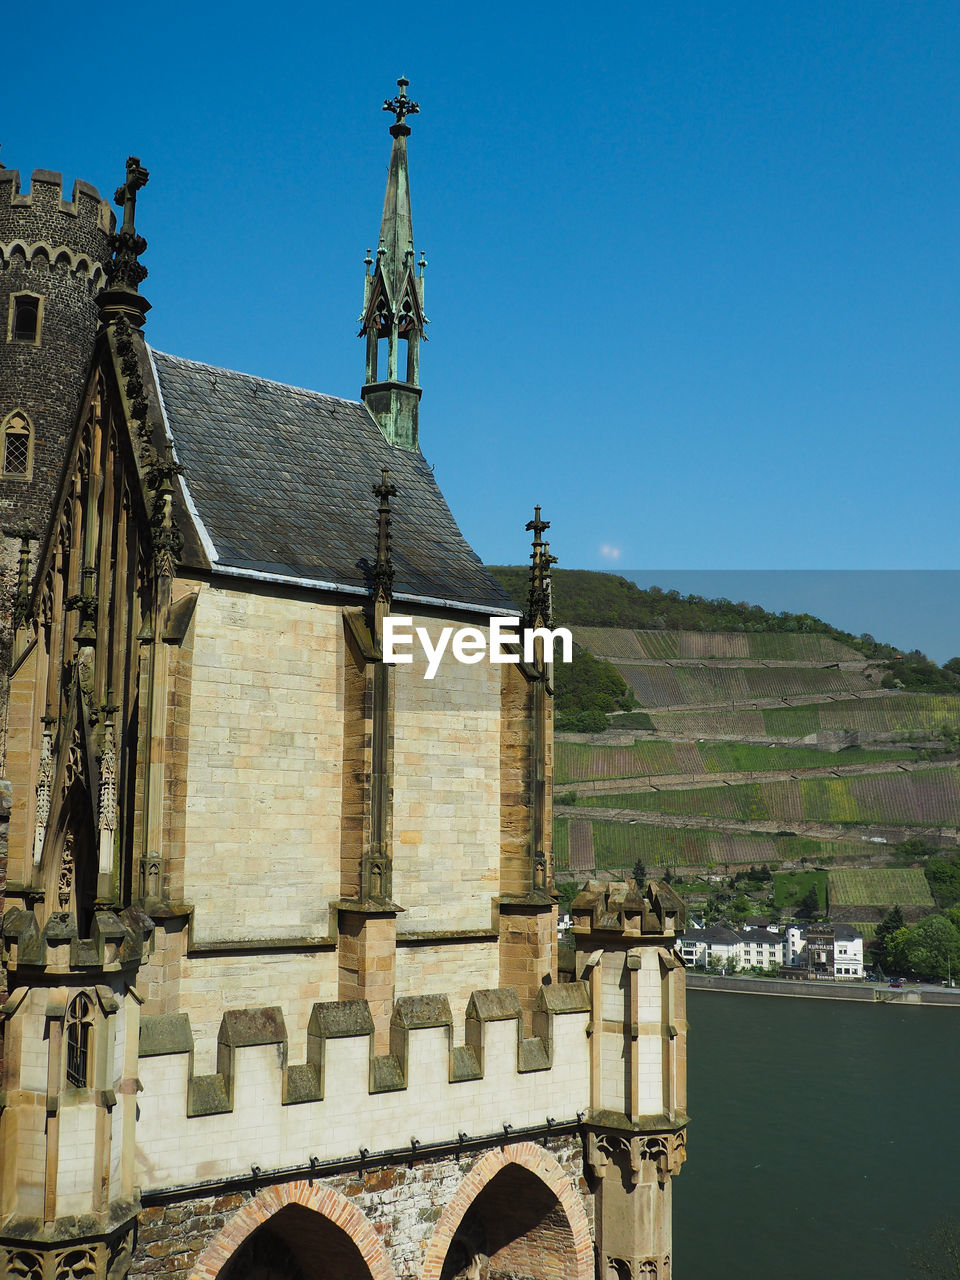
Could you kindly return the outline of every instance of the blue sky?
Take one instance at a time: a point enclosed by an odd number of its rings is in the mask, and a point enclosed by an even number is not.
[[[410,143],[416,245],[426,251],[429,340],[422,359],[421,443],[466,534],[488,562],[522,560],[531,504],[542,503],[561,564],[570,567],[720,569],[950,569],[957,566],[955,521],[960,391],[960,7],[954,2],[748,3],[302,6],[279,0],[271,6],[174,4],[110,10],[48,5],[40,32],[23,8],[5,17],[5,48],[20,50],[30,89],[6,95],[2,159],[9,168],[56,168],[113,192],[131,151],[152,171],[137,220],[148,241],[148,337],[159,349],[347,396],[359,395],[364,353],[356,334],[365,247],[376,242],[390,140],[381,104],[402,72],[421,108]]]

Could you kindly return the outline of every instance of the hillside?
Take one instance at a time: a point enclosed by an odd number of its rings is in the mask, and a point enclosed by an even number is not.
[[[890,647],[849,635],[805,615],[771,615],[751,606],[664,594],[668,608],[652,624],[648,609],[663,602],[622,579],[570,571],[555,593],[557,621],[570,624],[578,647],[621,678],[637,704],[631,711],[608,709],[604,733],[557,734],[555,757],[555,864],[559,878],[628,873],[639,860],[652,875],[668,874],[699,901],[725,880],[729,909],[773,907],[772,872],[831,867],[830,913],[836,919],[876,921],[896,902],[914,918],[933,907],[916,848],[956,850],[960,836],[960,772],[956,750],[960,720],[960,684],[952,672],[935,667],[937,692],[890,687],[892,670],[903,665]],[[935,665],[915,653],[909,656],[915,673]],[[611,615],[645,623],[628,627],[610,626]],[[679,618],[693,619],[690,628],[670,627]],[[887,879],[858,881],[883,869]]]

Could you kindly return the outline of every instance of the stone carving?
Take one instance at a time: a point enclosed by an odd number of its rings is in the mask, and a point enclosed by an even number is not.
[[[13,1280],[42,1280],[43,1270],[42,1257],[30,1250],[17,1250],[7,1255],[5,1274]]]
[[[392,597],[394,570],[391,557],[391,511],[389,501],[390,497],[396,497],[398,493],[396,486],[391,483],[389,471],[383,467],[381,482],[372,489],[374,495],[379,499],[377,533],[377,556],[372,575],[372,588],[374,599],[380,598],[389,603]]]
[[[87,1248],[70,1249],[56,1257],[55,1274],[56,1280],[89,1280],[96,1275],[96,1263],[93,1251]]]
[[[657,1181],[663,1187],[668,1178],[678,1173],[686,1157],[685,1131],[653,1135],[632,1135],[609,1131],[589,1134],[587,1158],[596,1177],[603,1178],[610,1162],[629,1174],[632,1184],[636,1185],[642,1181],[644,1161],[651,1161],[655,1164]]]
[[[625,1259],[607,1256],[604,1280],[632,1280],[632,1269],[630,1263]]]
[[[110,238],[114,256],[108,271],[109,288],[126,288],[135,291],[147,275],[147,271],[138,260],[147,247],[147,241],[135,231],[136,194],[147,184],[149,176],[148,171],[142,167],[138,157],[131,156],[126,161],[126,182],[117,189],[114,198],[116,204],[124,209],[122,228]]]
[[[63,794],[66,795],[75,780],[83,779],[83,755],[79,724],[75,724],[65,764],[63,788]]]
[[[103,744],[100,761],[100,778],[98,816],[99,822],[100,868],[108,868],[112,865],[114,838],[117,822],[117,758],[113,715],[115,708],[109,707],[104,709],[106,718],[104,723]]]
[[[57,891],[58,905],[61,912],[68,911],[73,889],[75,866],[73,850],[74,846],[74,836],[72,832],[67,832],[61,856]]]
[[[34,864],[39,865],[42,853],[50,811],[53,776],[53,732],[52,721],[45,719],[41,742],[41,748],[36,789],[37,804],[34,840]]]

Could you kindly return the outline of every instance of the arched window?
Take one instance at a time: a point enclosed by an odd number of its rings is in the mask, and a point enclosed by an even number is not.
[[[93,1014],[92,1002],[85,994],[80,993],[73,999],[67,1010],[65,1030],[66,1034],[66,1078],[68,1083],[80,1088],[89,1087],[90,1048]]]
[[[29,480],[32,473],[33,434],[29,420],[23,412],[15,411],[5,419],[2,427],[3,439],[2,476],[6,477]]]
[[[42,298],[32,294],[22,293],[13,295],[11,299],[8,332],[8,340],[39,345],[42,313]]]

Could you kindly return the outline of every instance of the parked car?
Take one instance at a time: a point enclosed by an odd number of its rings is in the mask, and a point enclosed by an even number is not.
[[[889,987],[894,988],[901,988],[905,985],[902,978],[892,978],[889,982]]]

